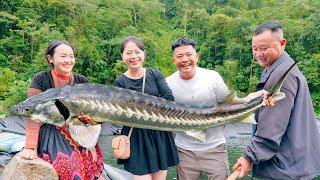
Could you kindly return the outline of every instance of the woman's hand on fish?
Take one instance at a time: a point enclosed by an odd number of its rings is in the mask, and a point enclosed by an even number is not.
[[[96,122],[95,122],[93,118],[91,116],[84,114],[86,115],[79,115],[78,118],[80,121],[86,124],[96,125],[98,123]]]

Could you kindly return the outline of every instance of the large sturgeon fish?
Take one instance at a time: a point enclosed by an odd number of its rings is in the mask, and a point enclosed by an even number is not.
[[[61,126],[68,124],[73,127],[75,126],[94,135],[96,139],[100,127],[82,124],[77,118],[79,115],[86,114],[92,117],[95,122],[100,123],[107,122],[118,125],[158,130],[173,131],[183,131],[199,139],[204,139],[203,133],[206,129],[245,120],[256,110],[262,106],[262,96],[242,103],[235,103],[229,100],[229,103],[224,102],[214,107],[204,107],[206,108],[188,106],[143,93],[111,86],[98,84],[86,84],[80,84],[58,88],[54,88],[29,98],[12,108],[13,115],[29,117],[36,122],[52,124],[56,126]],[[295,64],[293,64],[276,83],[269,93],[274,101],[279,101],[285,97],[284,93],[279,92],[282,84],[289,72]],[[79,144],[86,147],[95,145],[89,145],[87,140],[81,141],[79,137],[83,132],[77,128],[73,128],[72,132],[72,136],[77,140]]]

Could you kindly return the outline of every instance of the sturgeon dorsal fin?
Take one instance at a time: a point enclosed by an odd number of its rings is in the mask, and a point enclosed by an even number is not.
[[[249,101],[245,98],[240,98],[237,96],[237,92],[235,91],[233,92],[232,92],[228,95],[220,102],[217,104],[222,105],[229,105],[243,103],[247,102]]]
[[[246,97],[241,97],[243,98],[238,97],[236,91],[232,92],[234,93],[231,93],[225,97],[221,103],[218,104],[233,104],[246,103],[250,101],[252,99],[250,99]]]
[[[234,103],[234,99],[237,98],[237,94],[235,90],[234,92],[231,93],[225,97],[221,103],[222,104],[233,104]]]

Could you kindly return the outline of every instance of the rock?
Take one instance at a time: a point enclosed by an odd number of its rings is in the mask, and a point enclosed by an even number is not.
[[[55,170],[50,163],[40,158],[39,158],[32,160],[26,160],[21,158],[19,154],[17,154],[13,158],[7,166],[6,164],[3,174],[3,180],[53,180],[57,180],[59,179],[57,174]]]

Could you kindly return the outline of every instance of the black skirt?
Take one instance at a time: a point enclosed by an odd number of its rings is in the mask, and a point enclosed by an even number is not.
[[[124,164],[124,169],[135,175],[142,175],[154,173],[158,172],[160,170],[166,170],[172,166],[176,166],[179,162],[177,151],[177,149],[174,142],[173,137],[171,132],[154,130],[135,128],[133,129],[130,140],[130,145],[131,150],[130,154],[130,158],[126,160],[122,160],[118,159],[118,164]],[[127,135],[130,129],[129,127],[123,127],[121,134]]]

